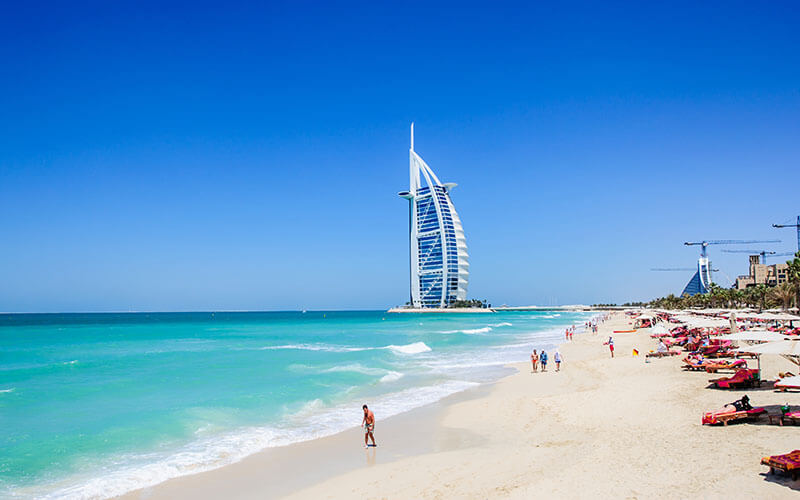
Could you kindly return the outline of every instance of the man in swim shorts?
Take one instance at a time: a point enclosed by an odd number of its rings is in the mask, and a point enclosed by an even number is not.
[[[377,446],[376,445],[373,433],[374,429],[375,422],[375,418],[373,412],[369,410],[367,405],[365,403],[362,408],[364,413],[362,424],[365,429],[365,448],[369,448],[368,439],[371,439],[373,447]]]

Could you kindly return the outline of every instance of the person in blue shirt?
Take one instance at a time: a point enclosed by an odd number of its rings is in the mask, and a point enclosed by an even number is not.
[[[545,372],[547,364],[548,358],[547,352],[543,350],[540,355],[540,361],[542,369],[542,372]]]

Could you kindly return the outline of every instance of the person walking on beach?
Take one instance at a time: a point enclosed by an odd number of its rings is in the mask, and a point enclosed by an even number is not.
[[[608,341],[607,344],[609,347],[610,352],[612,359],[614,356],[614,345],[613,338],[610,336]]]
[[[533,372],[537,372],[538,368],[537,366],[538,360],[539,358],[536,350],[534,349],[531,355],[532,370],[532,374]]]
[[[542,370],[540,371],[545,372],[546,372],[546,368],[548,357],[547,353],[543,350],[541,353],[539,358],[541,363]]]
[[[560,370],[560,365],[562,361],[562,357],[560,352],[557,348],[554,353],[554,360],[556,364],[556,371],[559,372]]]
[[[373,412],[369,410],[367,405],[365,403],[362,408],[364,413],[362,424],[365,429],[365,448],[369,448],[368,439],[371,439],[373,448],[377,446],[373,434],[375,422],[375,418]]]

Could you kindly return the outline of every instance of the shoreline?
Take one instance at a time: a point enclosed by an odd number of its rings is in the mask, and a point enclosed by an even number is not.
[[[393,436],[412,436],[412,439],[390,440],[380,450],[391,447],[393,451],[382,453],[380,459],[360,456],[351,452],[363,452],[363,432],[360,427],[349,428],[331,435],[264,449],[235,462],[211,469],[169,478],[159,483],[137,489],[112,497],[126,499],[213,498],[230,494],[228,482],[234,481],[242,487],[235,498],[261,498],[266,488],[270,497],[288,495],[309,485],[327,480],[363,467],[394,462],[404,458],[435,452],[451,451],[476,439],[468,429],[450,429],[441,424],[449,406],[472,399],[486,397],[495,385],[519,372],[521,366],[530,363],[510,363],[502,366],[509,373],[497,379],[447,395],[443,398],[386,418],[380,424],[376,437],[380,443],[383,433]],[[292,481],[287,481],[286,463],[291,463],[306,468],[303,474],[291,473]],[[467,308],[447,312],[472,312]],[[314,456],[310,470],[308,455]],[[423,437],[431,439],[426,446]],[[485,309],[478,309],[482,312],[495,312]],[[562,340],[554,343],[560,347]]]
[[[290,461],[307,465],[308,459],[298,460],[298,456],[305,454],[328,456],[331,460],[346,464],[345,469],[339,466],[331,467],[323,461],[314,459],[312,470],[303,476],[303,480],[292,481],[294,490],[364,466],[364,459],[354,459],[349,454],[343,462],[327,452],[331,449],[362,452],[364,447],[357,445],[363,437],[363,431],[355,426],[361,419],[359,407],[358,415],[354,414],[354,427],[340,431],[335,434],[263,449],[234,462],[213,468],[186,473],[165,479],[157,483],[141,487],[116,495],[110,498],[171,498],[183,496],[187,488],[193,497],[212,498],[216,495],[205,495],[209,488],[220,493],[225,489],[213,487],[229,480],[217,476],[231,471],[237,482],[248,485],[245,489],[258,487],[251,479],[263,479],[264,474],[272,476],[274,471],[263,471],[279,463]],[[517,368],[511,363],[497,366],[506,373],[493,380],[484,381],[478,385],[461,389],[442,398],[382,419],[378,416],[380,427],[377,433],[393,435],[414,435],[413,440],[389,441],[392,448],[391,456],[386,452],[378,462],[395,461],[399,458],[451,447],[464,439],[454,437],[452,429],[444,429],[440,424],[447,407],[460,401],[484,395],[499,381],[517,372]],[[425,430],[422,434],[430,436],[448,436],[444,443],[437,437],[436,443],[426,446],[420,443],[419,421],[423,421]],[[291,493],[287,488],[285,478],[281,475],[281,486],[270,490],[270,497]],[[542,339],[543,345],[558,345],[562,340]],[[261,470],[250,478],[245,470],[255,471]],[[561,332],[569,325],[565,324],[556,329]],[[381,436],[376,435],[380,445]],[[250,496],[245,493],[242,498]]]
[[[796,396],[765,389],[726,391],[706,389],[708,374],[680,371],[680,357],[645,360],[644,354],[656,347],[646,328],[636,333],[614,335],[617,356],[612,360],[603,342],[613,329],[628,330],[629,320],[619,313],[600,326],[599,334],[582,333],[559,347],[564,357],[562,372],[531,373],[529,362],[511,364],[518,371],[495,381],[377,423],[376,436],[379,444],[372,461],[361,445],[362,433],[357,428],[330,437],[289,446],[285,452],[303,465],[290,470],[276,482],[260,481],[276,463],[261,455],[212,471],[179,478],[131,493],[123,498],[209,498],[223,494],[230,498],[284,497],[293,499],[350,498],[530,498],[547,494],[558,498],[631,497],[641,498],[732,497],[794,498],[800,485],[783,476],[770,476],[759,462],[761,456],[789,451],[797,437],[793,428],[754,423],[711,428],[700,424],[701,413],[749,394],[754,405],[771,407],[796,400]],[[788,362],[776,356],[761,361],[766,378],[785,368]],[[638,349],[642,356],[632,356],[632,349]],[[709,467],[724,469],[715,474]]]
[[[231,482],[235,483],[238,491],[231,496],[238,498],[276,498],[290,495],[312,484],[316,484],[365,467],[392,463],[404,459],[460,446],[477,444],[481,439],[465,429],[443,429],[439,423],[450,405],[486,396],[497,381],[486,383],[451,394],[441,399],[376,422],[376,440],[378,448],[363,449],[363,431],[360,426],[347,429],[332,435],[263,450],[248,456],[237,462],[211,470],[175,477],[151,486],[137,489],[112,498],[150,500],[180,498],[212,499],[231,495]],[[354,421],[360,418],[360,414],[354,411]]]

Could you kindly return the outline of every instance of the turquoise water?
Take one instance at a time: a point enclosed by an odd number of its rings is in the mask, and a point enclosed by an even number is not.
[[[178,476],[223,466],[262,449],[332,434],[361,423],[361,404],[368,403],[379,419],[427,404],[459,391],[495,379],[505,373],[504,363],[526,360],[531,348],[549,348],[562,339],[564,326],[584,323],[591,313],[513,312],[491,314],[403,315],[366,311],[358,312],[188,313],[0,315],[0,496],[103,498]]]

